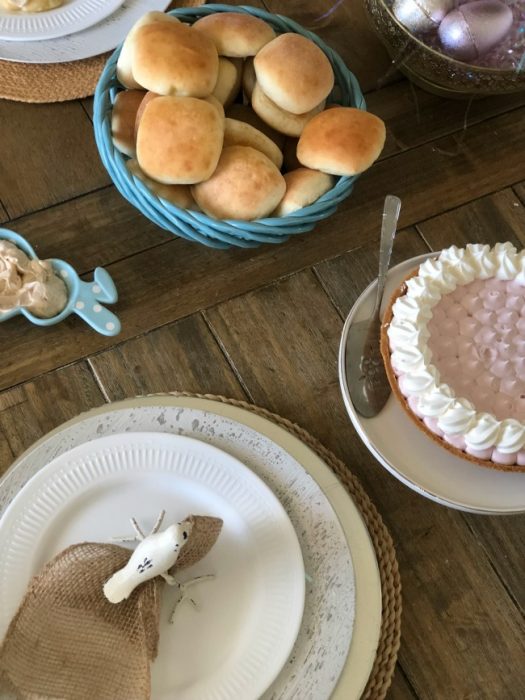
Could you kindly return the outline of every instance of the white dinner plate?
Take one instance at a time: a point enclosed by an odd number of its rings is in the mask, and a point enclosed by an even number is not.
[[[485,514],[508,514],[525,512],[525,473],[504,472],[476,465],[452,454],[433,441],[411,421],[395,397],[391,395],[385,407],[376,417],[367,419],[358,414],[350,398],[346,377],[345,357],[347,336],[352,323],[369,317],[374,304],[376,284],[375,280],[363,292],[349,313],[344,326],[339,353],[339,374],[342,393],[347,410],[354,427],[366,446],[379,462],[397,478],[416,492],[443,505],[470,512]],[[407,260],[392,268],[388,274],[384,298],[386,304],[394,291],[410,272],[418,267],[424,260],[438,253],[430,253]]]
[[[75,446],[98,437],[128,431],[154,431],[187,435],[214,445],[242,461],[269,485],[284,506],[294,526],[300,542],[308,581],[302,625],[289,661],[261,700],[357,700],[361,697],[374,663],[381,627],[381,583],[374,549],[359,510],[332,471],[315,453],[291,433],[259,415],[228,403],[187,396],[160,395],[126,400],[99,407],[78,416],[48,433],[19,457],[0,483],[0,514],[28,480],[51,460]]]
[[[12,12],[0,10],[0,39],[11,41],[37,41],[54,39],[79,32],[99,23],[110,15],[121,6],[124,0],[65,0],[63,5],[48,11],[29,13],[31,12]]]
[[[159,655],[152,668],[152,695],[159,700],[257,700],[279,674],[293,647],[302,620],[305,580],[301,550],[293,527],[282,505],[261,479],[231,455],[201,441],[182,436],[151,433],[109,435],[84,444],[56,458],[30,480],[11,503],[0,522],[0,639],[4,635],[31,578],[51,558],[72,543],[87,541],[107,542],[129,530],[129,517],[133,516],[149,531],[161,509],[166,509],[166,523],[178,522],[188,514],[220,516],[225,522],[217,543],[201,563],[184,572],[186,578],[213,572],[216,579],[202,583],[192,592],[201,602],[199,613],[189,605],[178,608],[174,626],[168,623],[173,597],[169,588],[163,595]]]
[[[0,40],[0,59],[9,61],[33,63],[58,63],[86,59],[114,49],[123,41],[135,22],[148,12],[154,10],[163,11],[170,5],[170,0],[125,0],[118,9],[97,24],[74,34],[46,41],[10,41]]]

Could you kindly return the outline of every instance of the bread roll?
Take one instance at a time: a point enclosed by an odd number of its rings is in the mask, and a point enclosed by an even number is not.
[[[134,133],[135,133],[135,141],[138,131],[138,127],[144,111],[147,105],[151,100],[161,96],[156,93],[149,91],[145,93],[142,91],[143,98],[140,103],[138,109],[136,113]]]
[[[252,95],[252,106],[254,110],[265,122],[278,131],[289,136],[296,137],[300,136],[304,128],[311,118],[323,109],[324,102],[305,114],[294,114],[284,110],[279,107],[266,96],[256,81]]]
[[[322,50],[308,38],[294,33],[286,33],[279,36],[265,46],[255,57],[254,64],[257,81],[264,93],[280,108],[294,114],[304,114],[315,108],[326,99],[334,85],[334,74],[330,62]]]
[[[112,139],[114,144],[117,149],[126,155],[134,157],[136,140],[135,135],[135,126],[136,116],[145,95],[144,91],[134,90],[125,90],[117,94],[115,100],[112,111],[111,123]]]
[[[226,109],[226,116],[250,124],[267,136],[282,150],[285,142],[285,136],[271,127],[256,114],[250,105],[243,105],[238,103],[234,103]]]
[[[220,219],[230,219],[251,220],[264,217],[273,211],[283,196],[286,188],[284,178],[274,164],[262,153],[250,147],[240,146],[231,146],[223,150],[216,170],[208,180],[192,187],[192,193],[197,203],[207,215]]]
[[[244,122],[229,118],[225,118],[224,147],[233,146],[249,146],[263,153],[280,169],[283,161],[283,154],[273,141],[260,131],[254,127]]]
[[[386,133],[383,121],[371,113],[348,107],[334,107],[315,116],[306,126],[299,140],[297,148],[297,156],[301,164],[307,167],[335,175],[350,176],[363,172],[379,157],[384,145]]]
[[[215,44],[219,55],[230,57],[241,57],[254,56],[261,48],[275,37],[275,33],[271,26],[262,20],[246,13],[230,12],[220,12],[202,17],[193,24],[193,29],[208,36]]]
[[[124,41],[117,63],[117,77],[124,86],[130,88],[141,88],[134,78],[132,72],[132,59],[134,48],[135,37],[139,28],[148,24],[159,22],[173,22],[178,23],[179,21],[176,17],[157,11],[152,11],[147,13],[139,20],[132,27]]]
[[[211,94],[217,82],[219,61],[216,49],[212,41],[202,34],[194,31],[187,25],[180,23],[167,23],[163,22],[150,24],[140,27],[135,34],[132,58],[132,71],[134,79],[146,89],[164,95],[205,97]]]
[[[274,212],[273,216],[285,216],[311,204],[328,191],[334,186],[335,182],[334,178],[330,175],[317,171],[306,168],[300,168],[284,175],[286,186],[286,193]]]
[[[253,90],[256,80],[254,65],[254,60],[250,57],[245,60],[243,72],[242,77],[242,84],[244,96],[248,101],[251,101]]]
[[[217,82],[212,94],[223,106],[228,106],[233,102],[239,91],[241,82],[242,70],[239,65],[234,63],[226,58],[220,56],[219,61],[219,66]]]
[[[224,118],[225,114],[225,112],[224,107],[214,95],[209,95],[208,97],[202,98],[202,99],[215,107],[218,111],[221,117]]]
[[[146,107],[139,125],[137,137],[137,160],[145,174],[163,184],[193,184],[209,178],[215,170],[222,149],[224,129],[224,121],[215,106],[203,100],[189,97],[179,97],[163,96],[150,101]]]
[[[126,162],[126,166],[132,174],[140,179],[148,188],[152,193],[174,205],[184,209],[197,210],[199,209],[191,193],[190,185],[166,185],[155,181],[147,177],[140,167],[137,160],[131,159]]]

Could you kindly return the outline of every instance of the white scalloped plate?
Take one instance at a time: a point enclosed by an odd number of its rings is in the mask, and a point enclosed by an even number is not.
[[[76,33],[45,41],[10,41],[0,40],[0,59],[17,62],[38,63],[57,63],[80,60],[95,56],[114,49],[122,42],[136,21],[149,11],[157,10],[163,12],[169,5],[171,0],[126,0],[119,8],[103,20],[96,24]]]
[[[36,40],[47,40],[66,36],[86,29],[100,22],[113,13],[123,4],[124,0],[65,0],[63,5],[52,10],[41,12],[12,12],[0,10],[0,39],[11,41]]]
[[[152,695],[159,700],[228,700],[256,700],[276,678],[293,648],[302,619],[305,589],[304,567],[297,537],[285,510],[269,488],[237,459],[211,445],[187,437],[154,433],[110,435],[79,446],[52,461],[28,482],[8,507],[0,523],[0,638],[4,635],[30,579],[51,557],[72,543],[84,541],[110,541],[112,536],[126,534],[132,515],[148,530],[163,507],[167,512],[166,522],[178,521],[190,513],[222,517],[225,523],[218,541],[208,556],[185,574],[185,579],[205,573],[216,573],[216,578],[193,589],[202,606],[197,614],[190,605],[178,608],[175,626],[167,623],[175,592],[164,591],[159,656],[153,666]]]
[[[351,400],[347,384],[345,360],[347,335],[351,324],[368,317],[373,309],[376,281],[365,289],[352,308],[345,322],[339,350],[339,373],[341,389],[346,408],[354,427],[365,445],[378,461],[399,480],[423,496],[443,505],[465,511],[483,514],[508,514],[525,512],[525,474],[500,471],[476,465],[449,452],[433,441],[416,426],[406,414],[395,397],[391,395],[383,410],[373,418],[363,418],[357,412]],[[384,298],[385,304],[405,277],[426,259],[439,253],[429,253],[405,261],[392,268],[388,274]]]

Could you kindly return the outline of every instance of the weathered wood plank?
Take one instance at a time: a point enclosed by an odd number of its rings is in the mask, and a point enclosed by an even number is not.
[[[0,475],[9,467],[13,459],[21,453],[40,437],[65,421],[70,419],[79,413],[104,403],[103,397],[89,369],[84,362],[38,378],[19,387],[0,393]]]
[[[360,247],[315,266],[315,270],[323,287],[340,313],[342,318],[346,318],[351,308],[366,286],[377,277],[379,258],[379,248],[376,242]],[[415,229],[411,228],[397,233],[391,259],[391,267],[409,258],[429,252],[429,249]]]
[[[525,104],[525,93],[518,93],[504,96],[500,95],[470,102],[461,100],[447,100],[426,92],[411,83],[405,80],[366,94],[367,109],[378,115],[387,123],[391,146],[383,152],[383,157],[396,150],[401,151],[418,146],[459,131],[458,139],[469,141],[471,128],[485,120],[521,107]]]
[[[516,184],[513,189],[523,203],[525,204],[525,182],[521,182],[521,183]]]
[[[8,221],[9,218],[6,211],[1,202],[0,203],[0,223],[2,223]]]
[[[522,154],[525,147],[525,130],[516,127],[525,114],[524,108],[476,125],[470,131],[470,140],[464,143],[462,154],[454,157],[444,155],[443,150],[451,150],[455,141],[448,137],[389,158],[379,163],[358,182],[354,193],[329,220],[321,223],[315,232],[294,239],[277,247],[266,246],[257,250],[214,251],[177,239],[109,265],[108,269],[115,279],[121,300],[116,308],[123,322],[122,340],[138,335],[235,295],[245,292],[369,241],[377,240],[384,195],[392,190],[403,199],[400,227],[411,225],[520,180],[523,174]],[[70,319],[56,326],[44,329],[35,329],[21,319],[9,321],[9,331],[0,349],[1,386],[5,387],[33,376],[33,357],[40,356],[39,371],[47,371],[111,346],[113,341],[89,331],[78,320]],[[500,138],[492,138],[496,129]]]
[[[198,393],[212,393],[242,399],[246,397],[220,349],[200,315],[195,315],[133,340],[93,357],[89,361],[107,398],[112,401],[141,394],[183,391]]]
[[[115,188],[107,187],[90,194],[18,219],[11,224],[15,230],[27,237],[41,258],[56,257],[67,260],[80,274],[99,266],[104,266],[173,239],[173,235],[156,226],[144,217],[121,196]]]
[[[522,660],[525,649],[525,625],[480,544],[466,525],[461,514],[427,501],[400,484],[376,463],[354,432],[343,407],[337,378],[337,355],[342,321],[311,272],[305,271],[271,286],[229,301],[209,310],[206,315],[245,385],[255,401],[303,425],[339,455],[360,478],[383,515],[395,539],[404,588],[403,640],[400,656],[401,664],[417,694],[422,700],[455,697],[520,699],[525,676]]]
[[[399,663],[398,662],[392,682],[387,695],[387,700],[417,700],[417,696],[404,674]]]
[[[79,103],[75,102],[47,105],[24,104],[5,100],[0,102],[0,149],[2,153],[0,164],[0,198],[11,218],[66,200],[107,184],[109,180],[98,155],[90,121]]]
[[[492,245],[499,241],[510,241],[520,248],[525,247],[525,208],[511,188],[493,194],[479,199],[451,211],[418,224],[418,228],[421,234],[433,250],[439,250],[454,244],[461,247],[469,243],[488,243]]]

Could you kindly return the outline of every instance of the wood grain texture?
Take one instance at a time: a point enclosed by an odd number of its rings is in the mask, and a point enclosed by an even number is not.
[[[93,269],[97,266],[104,266],[173,239],[173,235],[159,228],[144,217],[121,196],[114,187],[106,187],[92,193],[15,220],[12,225],[18,232],[27,237],[41,258],[58,257],[66,260],[81,274]]]
[[[9,218],[6,211],[1,202],[0,203],[0,223],[2,223],[8,221],[8,217]]]
[[[499,241],[510,241],[520,249],[525,247],[525,208],[511,188],[509,188],[469,203],[452,211],[418,224],[418,229],[425,240],[433,250],[439,250],[454,244],[461,247],[469,243],[486,243],[493,245]]]
[[[107,266],[119,289],[120,299],[117,310],[123,322],[121,341],[148,331],[235,295],[240,294],[377,238],[384,196],[391,191],[403,199],[400,227],[411,225],[519,181],[523,175],[522,153],[525,148],[525,131],[517,126],[525,115],[525,109],[521,108],[472,127],[458,154],[454,155],[455,137],[447,137],[396,155],[378,163],[358,181],[354,193],[329,220],[320,223],[315,232],[295,238],[275,248],[269,246],[254,250],[213,251],[176,239]],[[112,341],[89,331],[73,318],[46,330],[32,328],[21,319],[9,321],[11,331],[0,349],[0,360],[5,366],[2,388],[32,377],[32,365],[35,354],[39,352],[41,371],[48,371],[110,346]],[[70,329],[75,332],[71,343]],[[492,138],[495,130],[499,139]]]
[[[374,241],[318,265],[314,267],[322,285],[344,320],[351,308],[366,286],[378,276],[379,252],[378,240]],[[412,257],[426,253],[430,250],[414,228],[397,232],[391,259],[390,267]]]
[[[525,670],[521,661],[525,648],[525,625],[516,612],[514,603],[494,571],[484,549],[465,523],[461,514],[426,501],[400,484],[378,466],[354,432],[344,410],[338,384],[337,357],[342,320],[310,271],[305,271],[271,286],[221,304],[205,313],[254,401],[302,424],[344,460],[359,477],[383,514],[396,542],[404,589],[403,639],[400,657],[402,666],[418,696],[425,699],[481,697],[519,699],[525,679]]]
[[[462,100],[446,100],[425,92],[408,81],[402,81],[366,95],[367,109],[381,117],[387,123],[391,144],[395,142],[397,151],[406,150],[460,131],[460,138],[468,140],[470,129],[475,125],[492,117],[517,109],[525,104],[525,93],[491,97],[470,102]]]
[[[198,393],[211,393],[242,399],[246,397],[218,345],[200,315],[195,315],[109,350],[90,359],[90,363],[107,399],[113,401],[142,394],[177,391],[188,391]]]
[[[525,182],[521,182],[521,183],[516,184],[514,188],[513,189],[516,194],[520,198],[521,202],[525,204]]]
[[[52,429],[81,412],[102,404],[104,399],[89,369],[84,362],[35,379],[22,386],[0,393],[0,475],[10,466],[11,462],[34,442]]]
[[[50,105],[36,105],[5,101],[0,101],[0,148],[2,155],[0,162],[0,198],[11,218],[63,201],[107,184],[109,179],[100,161],[94,140],[91,123],[79,103],[75,102]]]
[[[417,700],[417,696],[408,681],[399,663],[398,662],[391,686],[388,691],[387,700]]]

